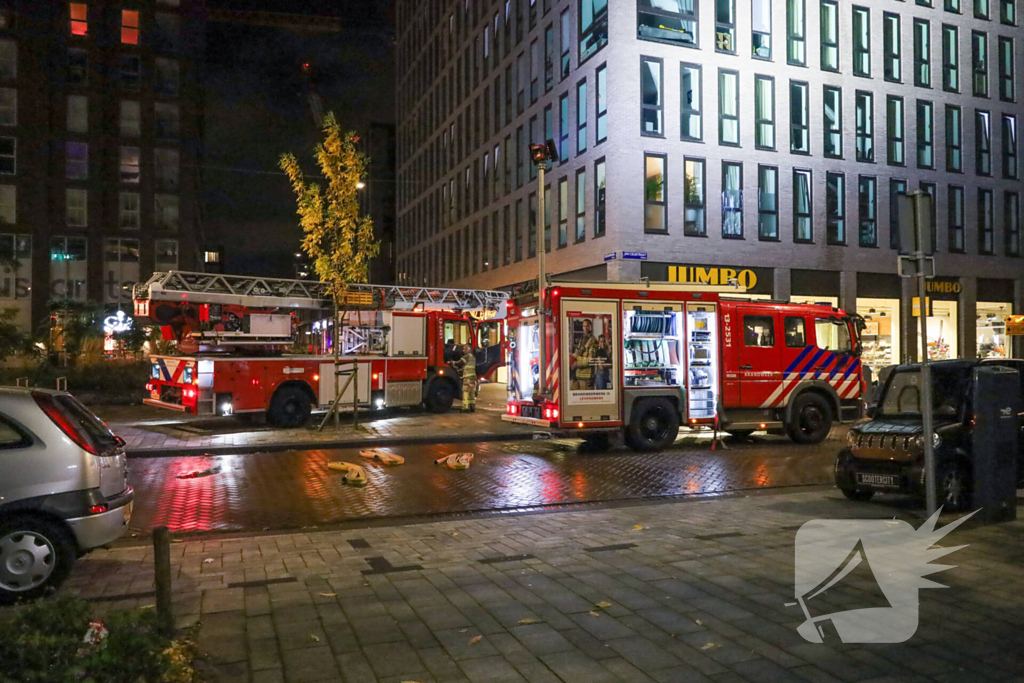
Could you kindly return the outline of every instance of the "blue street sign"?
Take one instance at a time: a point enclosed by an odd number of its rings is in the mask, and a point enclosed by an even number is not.
[[[616,251],[611,253],[605,254],[604,259],[605,262],[613,260],[616,260],[617,256],[617,255]]]
[[[632,260],[647,260],[648,257],[647,252],[639,252],[623,251],[622,254],[623,259]]]

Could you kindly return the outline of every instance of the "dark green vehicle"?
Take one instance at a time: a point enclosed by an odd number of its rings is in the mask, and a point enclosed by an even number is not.
[[[852,500],[866,501],[876,493],[896,493],[924,496],[924,442],[919,393],[920,364],[898,366],[886,377],[877,403],[869,413],[872,421],[852,427],[847,437],[847,445],[838,455],[835,465],[835,483],[846,497]],[[931,363],[933,420],[934,433],[930,435],[935,449],[938,503],[948,510],[961,510],[969,505],[973,464],[972,451],[974,414],[972,409],[973,369],[980,364],[996,364],[1017,369],[1020,374],[1021,392],[1024,397],[1024,360],[1012,359],[938,361]],[[1024,432],[1018,440],[1017,469],[1017,488],[1024,487]]]

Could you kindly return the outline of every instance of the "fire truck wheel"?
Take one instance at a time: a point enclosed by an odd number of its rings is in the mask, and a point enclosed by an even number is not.
[[[309,418],[311,411],[311,402],[309,396],[301,389],[293,386],[289,387],[285,386],[279,389],[273,396],[267,416],[273,425],[284,428],[292,428],[302,426]]]
[[[819,394],[811,392],[807,392],[800,395],[794,403],[790,420],[787,430],[790,437],[794,442],[804,444],[814,444],[823,441],[829,434],[832,424],[832,412],[827,400]]]
[[[632,413],[628,431],[630,446],[636,450],[647,451],[660,450],[670,447],[674,442],[678,434],[679,426],[679,415],[672,403],[665,398],[655,398],[641,401],[636,405]]]
[[[450,382],[442,380],[435,381],[430,385],[425,403],[427,407],[431,412],[438,413],[444,413],[449,411],[455,398],[455,390]]]

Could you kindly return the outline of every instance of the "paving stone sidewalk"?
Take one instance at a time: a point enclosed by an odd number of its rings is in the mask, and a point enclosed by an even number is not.
[[[454,437],[485,439],[500,437],[528,437],[535,429],[502,421],[505,405],[505,385],[483,385],[476,413],[462,415],[457,401],[451,412],[439,415],[418,409],[396,409],[385,413],[361,412],[359,429],[351,426],[351,414],[342,414],[340,428],[329,425],[318,431],[322,415],[314,415],[305,427],[292,429],[277,429],[268,425],[245,421],[244,417],[218,418],[190,416],[175,411],[147,406],[92,406],[93,410],[120,436],[126,440],[126,449],[131,456],[271,449],[278,448],[298,449],[305,447],[315,448],[330,445],[353,445],[374,440],[378,445],[399,441],[433,442]]]
[[[200,645],[211,657],[214,680],[224,682],[471,682],[600,683],[658,681],[947,681],[1024,680],[1023,522],[954,531],[942,545],[970,544],[944,561],[957,567],[931,577],[951,588],[920,592],[920,629],[907,643],[892,645],[811,644],[795,631],[804,616],[793,603],[794,537],[801,523],[818,518],[906,518],[917,528],[921,517],[893,502],[850,503],[833,491],[822,491],[600,508],[329,531],[183,541],[172,546],[176,612],[181,626],[201,621]],[[101,598],[96,607],[106,610],[152,605],[152,550],[138,546],[96,552],[82,560],[64,592]],[[861,607],[866,594],[859,586],[822,597],[826,612]]]

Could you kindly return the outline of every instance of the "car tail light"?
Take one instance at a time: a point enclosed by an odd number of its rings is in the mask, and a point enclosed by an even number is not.
[[[70,419],[53,400],[51,396],[43,393],[33,392],[32,397],[40,408],[74,443],[88,452],[98,456],[99,452],[86,432]]]
[[[550,407],[546,407],[545,410],[545,418],[550,420],[552,415],[551,416],[551,412],[552,412]]]
[[[105,504],[100,504],[98,505],[94,505],[89,508],[90,514],[99,514],[104,513],[108,511],[108,506]]]
[[[557,408],[553,408],[555,409],[552,409],[552,419],[557,420],[559,416],[559,412]]]

